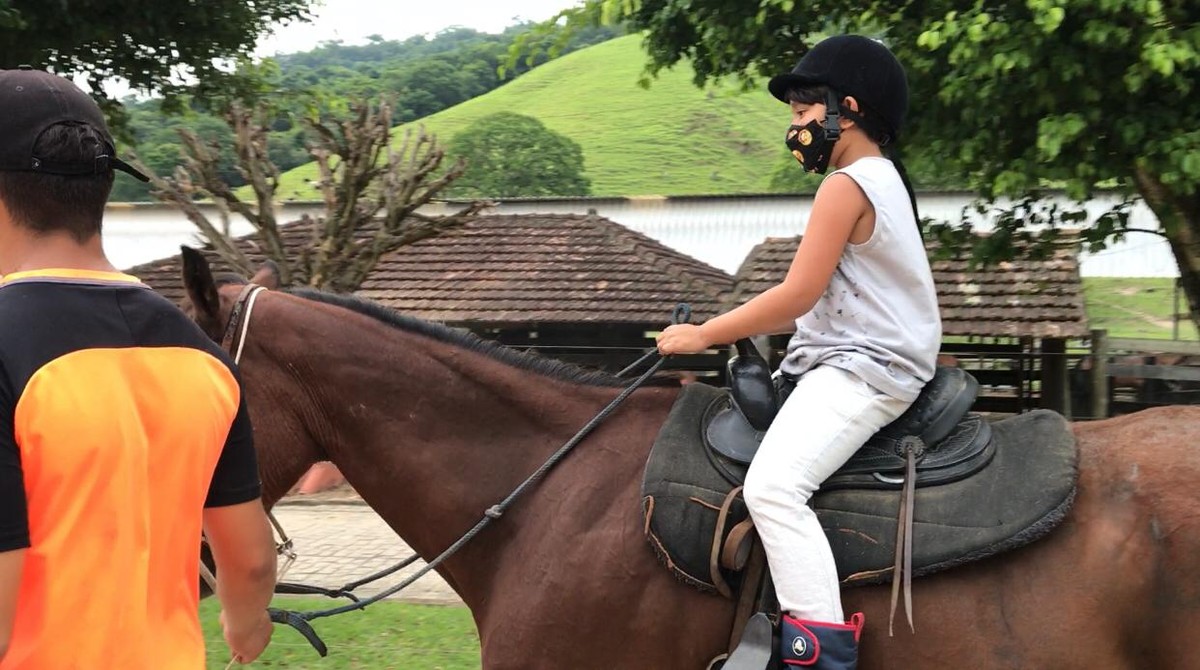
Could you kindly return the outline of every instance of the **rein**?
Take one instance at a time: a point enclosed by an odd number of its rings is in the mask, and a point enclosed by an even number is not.
[[[351,593],[354,589],[392,574],[416,562],[420,557],[415,554],[392,566],[332,590],[311,586],[278,581],[296,557],[290,540],[272,514],[267,514],[282,540],[277,546],[277,552],[288,555],[288,561],[277,578],[276,593],[326,595],[330,597],[347,597],[354,602],[324,610],[299,612],[268,607],[271,620],[276,623],[285,623],[296,629],[311,644],[321,657],[327,656],[327,647],[309,624],[311,620],[360,609],[392,595],[408,587],[452,556],[493,521],[500,518],[519,496],[536,483],[659,369],[666,360],[656,348],[647,352],[616,375],[621,378],[651,359],[657,359],[651,366],[629,384],[606,406],[499,503],[489,506],[475,525],[425,566],[401,582],[373,596],[360,600]],[[251,283],[244,287],[236,300],[221,343],[222,348],[233,354],[235,364],[239,364],[248,331],[250,319],[257,296],[265,288]],[[672,322],[676,324],[689,322],[691,307],[681,302],[673,309]],[[201,572],[215,593],[215,579],[201,561]],[[242,332],[235,350],[230,348],[240,325]]]

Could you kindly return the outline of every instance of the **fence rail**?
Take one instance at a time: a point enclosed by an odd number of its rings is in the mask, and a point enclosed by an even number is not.
[[[1192,341],[1134,338],[1108,338],[1107,345],[1110,352],[1124,352],[1154,354],[1175,354],[1200,356],[1200,342]]]

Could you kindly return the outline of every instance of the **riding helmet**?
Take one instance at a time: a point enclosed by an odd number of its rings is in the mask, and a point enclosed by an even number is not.
[[[905,69],[888,48],[878,41],[861,35],[839,35],[824,39],[812,47],[799,61],[790,73],[777,75],[770,80],[768,88],[773,96],[786,103],[788,91],[794,88],[824,85],[836,92],[839,97],[854,96],[867,118],[879,119],[883,132],[889,141],[897,139],[907,112],[909,93]]]

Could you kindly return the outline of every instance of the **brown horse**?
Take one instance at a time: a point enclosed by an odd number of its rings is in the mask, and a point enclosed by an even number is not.
[[[249,320],[241,368],[255,429],[268,505],[273,503],[317,460],[332,460],[369,505],[427,561],[445,549],[618,394],[623,381],[513,351],[351,298],[274,290],[261,292]],[[1200,627],[1200,519],[1196,489],[1200,476],[1200,408],[1170,408],[1073,426],[1081,449],[1079,490],[1072,513],[1053,534],[1023,548],[915,581],[915,635],[900,625],[894,638],[886,633],[890,596],[887,585],[845,589],[846,611],[867,614],[859,667],[913,669],[1195,669]],[[470,608],[480,635],[484,669],[701,669],[725,650],[734,613],[732,602],[679,584],[655,557],[644,539],[638,489],[647,454],[679,391],[674,387],[643,387],[505,513],[438,569]],[[241,286],[217,286],[201,256],[188,252],[184,271],[190,310],[199,325],[220,342]],[[274,289],[272,276],[260,272],[255,282]]]

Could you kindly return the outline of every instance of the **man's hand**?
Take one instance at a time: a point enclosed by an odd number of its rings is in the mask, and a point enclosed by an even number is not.
[[[247,663],[257,658],[270,641],[272,630],[268,609],[273,595],[276,578],[276,555],[270,523],[260,500],[254,500],[245,503],[207,508],[204,513],[204,531],[209,543],[217,570],[216,594],[222,606],[221,620],[226,640],[238,661]]]
[[[225,639],[233,655],[234,660],[240,663],[249,663],[257,659],[269,644],[273,631],[273,625],[266,610],[262,610],[261,615],[244,622],[231,622],[223,610],[219,617],[223,630]]]
[[[701,326],[690,324],[676,324],[668,327],[657,336],[657,348],[663,355],[677,354],[698,353],[709,349],[713,344],[708,339]]]

